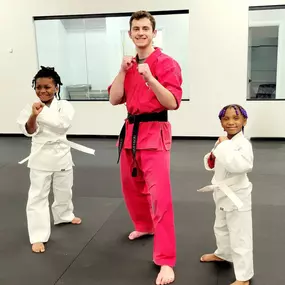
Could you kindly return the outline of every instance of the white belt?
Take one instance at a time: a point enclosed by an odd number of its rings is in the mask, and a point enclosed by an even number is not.
[[[72,148],[85,153],[95,155],[95,150],[84,146],[67,140],[68,139],[56,139],[58,140],[51,141],[47,141],[41,144],[41,145],[37,150],[33,152],[27,157],[19,162],[17,163],[21,164],[25,163],[27,161],[33,156],[37,154],[43,147],[45,145],[48,143],[53,143],[57,142],[66,144],[67,145]]]
[[[243,205],[243,203],[239,198],[232,190],[229,186],[235,184],[239,181],[240,177],[241,176],[237,176],[227,179],[224,180],[213,185],[208,185],[196,191],[201,192],[211,192],[215,190],[215,188],[219,188],[237,207],[239,210]]]

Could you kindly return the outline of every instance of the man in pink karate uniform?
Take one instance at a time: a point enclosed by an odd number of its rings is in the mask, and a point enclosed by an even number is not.
[[[133,240],[144,235],[154,234],[154,245],[153,260],[156,265],[160,266],[160,271],[156,280],[156,285],[173,283],[175,276],[173,268],[176,262],[176,244],[170,173],[170,152],[172,141],[171,126],[168,120],[168,110],[177,110],[182,100],[182,78],[180,66],[175,60],[165,54],[158,48],[153,47],[152,42],[156,34],[155,25],[155,20],[151,14],[145,11],[138,11],[133,14],[130,20],[130,28],[129,35],[136,47],[137,53],[136,57],[124,57],[119,73],[109,88],[109,98],[112,105],[126,104],[128,115],[119,137],[119,153],[122,189],[126,204],[136,230],[129,234],[129,239]]]

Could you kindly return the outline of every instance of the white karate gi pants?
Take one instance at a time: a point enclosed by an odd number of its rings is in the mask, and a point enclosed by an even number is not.
[[[217,250],[215,251],[215,255],[229,262],[233,263],[236,279],[239,281],[248,281],[254,276],[253,261],[253,248],[252,225],[252,211],[238,211],[236,210],[227,212],[222,210],[217,207],[216,210],[216,217],[214,229],[217,245]]]
[[[51,232],[51,228],[48,196],[52,187],[54,195],[54,201],[51,208],[55,224],[70,222],[74,219],[72,197],[73,175],[73,168],[69,170],[52,172],[48,171],[41,171],[33,169],[30,169],[30,181],[31,183],[28,196],[28,200],[26,208],[28,228],[30,243],[33,244],[39,242],[48,242]]]

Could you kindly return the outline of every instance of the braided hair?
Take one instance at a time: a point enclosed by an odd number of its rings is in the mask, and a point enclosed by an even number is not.
[[[222,109],[219,114],[219,118],[220,120],[224,117],[227,110],[227,109],[232,108],[234,108],[237,115],[239,110],[241,114],[246,120],[248,117],[246,110],[241,106],[237,104],[231,104],[233,105],[228,105],[222,108]]]
[[[61,79],[59,75],[55,70],[54,67],[47,67],[41,66],[41,68],[35,76],[32,81],[32,86],[35,90],[36,82],[36,80],[39,78],[52,78],[55,84],[58,88],[59,90],[57,95],[56,93],[57,98],[60,99],[60,86],[63,85],[61,81]]]
[[[236,113],[236,115],[240,114],[237,112],[239,111],[242,116],[246,119],[248,119],[248,115],[245,109],[241,106],[237,104],[231,104],[229,105],[228,105],[222,108],[222,110],[220,111],[218,116],[221,121],[223,117],[224,117],[227,110],[227,109],[231,108],[235,108],[234,109]],[[244,127],[242,127],[242,131],[244,131]]]

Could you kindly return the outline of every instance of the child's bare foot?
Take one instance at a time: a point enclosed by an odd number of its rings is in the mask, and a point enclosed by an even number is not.
[[[213,262],[224,261],[224,260],[218,257],[214,254],[206,254],[204,255],[200,258],[201,263],[202,262]],[[235,285],[237,285],[236,283]]]
[[[235,282],[230,285],[248,285],[251,283],[248,281],[235,281]]]
[[[148,232],[144,232],[134,231],[129,234],[129,239],[132,240],[139,238],[146,235],[153,235],[153,233]]]
[[[163,285],[173,283],[175,279],[175,275],[172,267],[168,266],[161,266],[161,268],[156,280],[156,285]]]
[[[76,217],[70,222],[73,224],[77,225],[81,224],[82,220],[80,218]]]
[[[45,247],[43,243],[39,242],[40,243],[36,243],[32,244],[32,251],[36,253],[40,253],[45,252]]]

